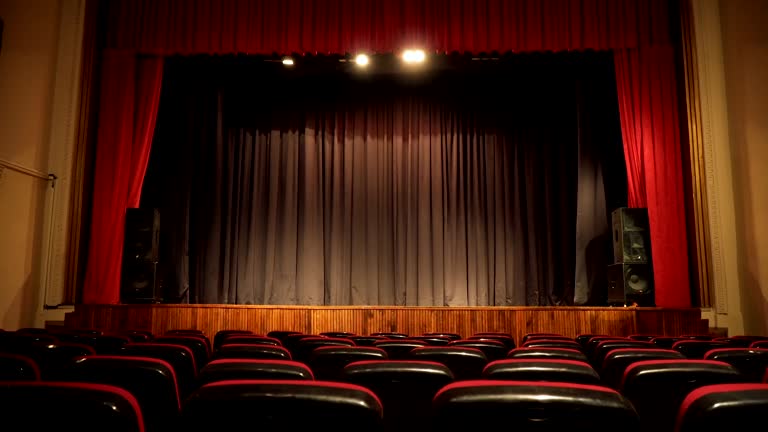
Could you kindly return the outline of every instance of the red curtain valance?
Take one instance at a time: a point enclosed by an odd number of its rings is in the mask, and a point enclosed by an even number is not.
[[[620,49],[671,43],[670,9],[675,2],[668,0],[193,0],[110,0],[107,48],[134,50],[146,54],[255,54],[387,52],[398,51],[409,46],[440,52],[543,51]]]

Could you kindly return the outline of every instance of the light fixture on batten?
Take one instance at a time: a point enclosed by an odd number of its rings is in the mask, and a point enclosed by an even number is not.
[[[424,50],[418,49],[410,49],[403,51],[402,58],[403,61],[408,64],[423,63],[426,59],[426,55]]]
[[[294,61],[292,58],[288,57],[284,57],[282,60],[282,64],[286,66],[292,66],[294,65]]]
[[[358,66],[363,67],[367,66],[368,65],[370,61],[369,57],[365,54],[358,54],[355,58],[355,62]]]

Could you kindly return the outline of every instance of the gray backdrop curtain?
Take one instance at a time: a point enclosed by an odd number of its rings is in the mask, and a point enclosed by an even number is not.
[[[476,305],[573,305],[576,268],[577,232],[586,233],[584,226],[602,226],[606,212],[591,224],[577,217],[577,195],[585,193],[580,177],[585,121],[602,122],[602,116],[581,116],[577,84],[589,78],[591,68],[570,57],[534,56],[495,73],[471,74],[449,70],[405,82],[390,76],[356,80],[334,74],[294,75],[249,59],[175,59],[169,65],[142,205],[160,207],[162,218],[161,257],[167,264],[163,282],[176,298],[188,288],[192,303],[443,306]],[[611,65],[610,59],[599,58],[596,63]],[[592,188],[599,195],[599,178]]]

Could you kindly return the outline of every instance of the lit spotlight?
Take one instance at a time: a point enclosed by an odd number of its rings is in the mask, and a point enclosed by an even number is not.
[[[367,55],[363,54],[358,54],[355,59],[355,63],[359,66],[363,67],[368,65],[369,63],[369,58]]]
[[[294,62],[292,58],[288,57],[284,57],[282,60],[282,64],[287,66],[291,66],[294,65]]]
[[[403,53],[402,58],[405,63],[413,64],[414,63],[423,63],[426,58],[425,51],[418,49],[420,50],[405,50]]]

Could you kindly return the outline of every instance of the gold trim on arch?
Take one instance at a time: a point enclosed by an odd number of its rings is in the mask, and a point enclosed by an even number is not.
[[[680,4],[682,47],[682,56],[686,104],[687,132],[688,136],[691,191],[692,220],[693,248],[691,252],[691,259],[695,259],[695,267],[698,284],[699,306],[704,307],[712,307],[714,302],[709,216],[707,202],[706,163],[704,153],[704,141],[702,123],[701,106],[693,16],[690,0],[683,0]]]

